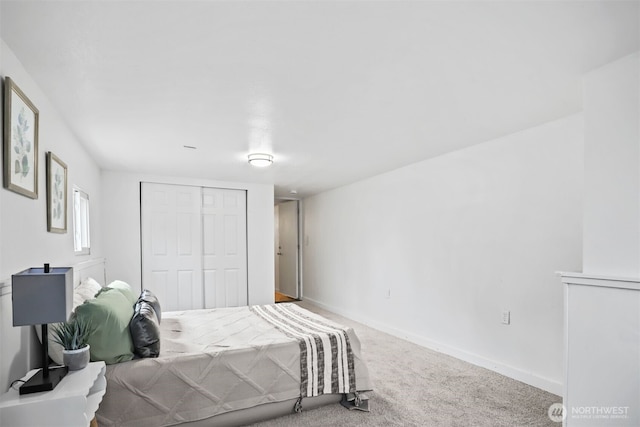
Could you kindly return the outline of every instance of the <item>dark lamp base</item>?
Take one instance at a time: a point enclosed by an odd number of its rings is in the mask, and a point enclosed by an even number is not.
[[[56,386],[68,372],[66,365],[65,367],[50,368],[48,377],[45,378],[43,374],[43,369],[38,370],[32,377],[19,388],[19,394],[21,395],[33,393],[53,390]]]

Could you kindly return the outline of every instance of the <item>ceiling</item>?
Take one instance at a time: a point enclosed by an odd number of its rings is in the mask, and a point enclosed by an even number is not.
[[[278,196],[288,196],[292,189],[303,197],[491,139],[581,111],[582,105],[581,79],[584,73],[640,49],[639,1],[236,1],[0,1],[0,35],[103,169],[145,172],[166,175],[275,184]],[[245,162],[248,152],[272,152],[276,160],[270,169],[255,169]]]

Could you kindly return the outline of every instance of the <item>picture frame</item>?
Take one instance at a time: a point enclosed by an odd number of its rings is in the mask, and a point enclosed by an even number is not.
[[[47,204],[47,231],[55,233],[67,233],[67,201],[68,197],[67,182],[67,165],[54,154],[51,152],[47,152],[46,157]]]
[[[5,76],[4,87],[4,170],[3,176],[4,188],[33,199],[38,199],[38,145],[39,111],[11,78]]]

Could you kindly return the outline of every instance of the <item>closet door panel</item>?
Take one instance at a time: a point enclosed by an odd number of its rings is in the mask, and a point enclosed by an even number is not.
[[[142,285],[156,294],[165,310],[184,310],[203,307],[202,294],[202,257],[200,200],[201,190],[197,187],[150,183],[142,183],[141,213],[142,227]]]
[[[212,272],[206,276],[204,287],[205,301],[205,308],[243,306],[248,304],[247,279],[246,216],[246,191],[208,188],[203,188],[203,204],[202,208],[203,220],[203,267],[205,271]]]

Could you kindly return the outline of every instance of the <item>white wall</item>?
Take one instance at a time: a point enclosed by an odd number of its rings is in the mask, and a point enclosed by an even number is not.
[[[247,190],[248,266],[249,304],[261,304],[274,303],[274,210],[273,206],[274,194],[273,186],[258,184],[225,182],[188,178],[168,177],[108,171],[103,171],[102,176],[103,213],[104,217],[103,226],[105,235],[109,236],[104,245],[107,262],[107,280],[123,280],[135,286],[141,286],[140,208],[140,182],[152,182]]]
[[[304,297],[355,319],[400,336],[497,371],[558,394],[562,392],[563,331],[563,294],[555,271],[580,268],[582,251],[583,115],[576,115],[463,150],[425,161],[305,199],[305,250]],[[501,324],[501,310],[510,310],[512,325]]]
[[[19,378],[25,374],[32,363],[36,352],[31,347],[33,327],[12,327],[10,276],[24,269],[49,263],[54,266],[70,266],[87,259],[102,256],[101,214],[100,199],[100,173],[95,163],[49,102],[45,95],[29,75],[4,41],[0,41],[0,76],[10,76],[39,110],[38,198],[34,200],[5,189],[0,189],[0,296],[0,365],[0,391],[6,390],[11,380]],[[45,153],[50,150],[68,165],[68,191],[76,184],[90,195],[91,243],[91,255],[81,256],[74,255],[73,246],[71,207],[71,197],[67,201],[68,216],[67,234],[47,233],[46,212],[46,193]]]
[[[584,273],[635,278],[640,277],[640,103],[639,54],[637,53],[586,74],[584,82],[585,92],[585,171],[584,246]]]

